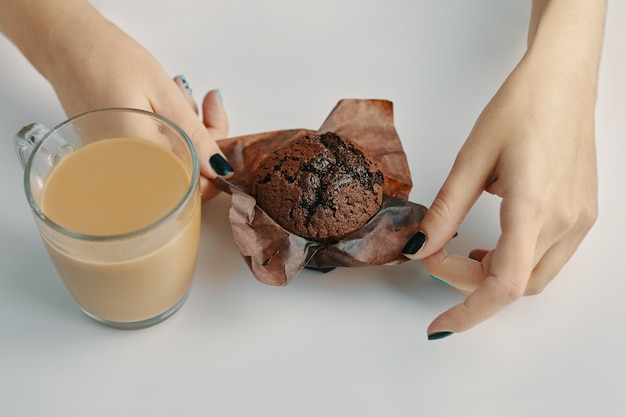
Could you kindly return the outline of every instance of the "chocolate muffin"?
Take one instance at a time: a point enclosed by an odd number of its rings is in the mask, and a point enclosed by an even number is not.
[[[260,164],[255,173],[252,191],[256,195],[257,205],[285,229],[306,239],[329,243],[335,242],[361,228],[377,213],[381,206],[383,195],[383,175],[376,163],[368,157],[360,147],[348,139],[332,133],[325,133],[320,135],[308,134],[296,138],[266,157]]]

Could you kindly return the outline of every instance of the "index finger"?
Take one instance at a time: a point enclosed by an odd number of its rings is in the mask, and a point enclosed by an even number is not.
[[[464,302],[451,308],[436,318],[430,325],[428,329],[429,339],[436,339],[457,332],[464,331],[473,327],[494,315],[515,301],[524,294],[525,288],[533,268],[534,256],[538,233],[537,222],[523,204],[515,204],[516,201],[503,201],[501,211],[502,234],[493,252],[487,271],[487,276],[473,293],[469,295]]]

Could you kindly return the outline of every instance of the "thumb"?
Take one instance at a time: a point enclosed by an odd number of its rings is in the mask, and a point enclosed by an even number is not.
[[[209,91],[205,96],[202,105],[202,115],[204,124],[213,138],[217,140],[222,139],[227,137],[229,128],[229,122],[223,103],[221,91],[218,89]]]
[[[455,235],[460,225],[470,209],[484,189],[487,176],[476,169],[476,164],[464,159],[460,152],[450,173],[424,217],[416,234],[412,236],[405,246],[402,252],[410,259],[423,259],[440,251]]]

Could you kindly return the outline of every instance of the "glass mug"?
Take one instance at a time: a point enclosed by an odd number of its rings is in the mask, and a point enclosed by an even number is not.
[[[195,273],[200,231],[200,206],[199,163],[193,144],[184,131],[170,121],[156,114],[140,110],[119,108],[96,110],[76,116],[50,130],[39,124],[30,124],[16,134],[14,143],[18,157],[24,169],[24,182],[25,192],[42,239],[59,274],[75,301],[86,315],[106,326],[128,329],[140,328],[156,324],[176,312],[185,303]],[[51,220],[41,209],[42,192],[49,177],[63,158],[88,145],[104,140],[120,140],[120,138],[130,138],[155,144],[180,161],[187,175],[188,183],[180,199],[168,209],[167,213],[146,226],[128,232],[113,234],[86,234],[65,228]]]

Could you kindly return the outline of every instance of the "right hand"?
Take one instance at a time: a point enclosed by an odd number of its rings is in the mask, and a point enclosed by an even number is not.
[[[111,23],[102,18],[96,18],[96,22],[90,24],[92,30],[79,36],[90,38],[88,59],[84,59],[79,50],[68,51],[67,57],[74,60],[63,65],[62,71],[51,72],[50,80],[68,116],[95,109],[111,107],[129,107],[155,112],[175,122],[190,136],[196,148],[200,162],[202,200],[205,201],[219,193],[210,181],[219,175],[226,176],[232,174],[232,169],[225,159],[215,141],[226,137],[228,133],[228,119],[217,90],[207,92],[202,104],[202,121],[198,118],[197,109],[189,91],[179,88],[182,80],[178,76],[173,82],[161,66],[146,50]]]
[[[173,121],[189,134],[196,148],[200,161],[202,199],[206,201],[218,192],[210,180],[233,173],[215,141],[226,137],[228,132],[228,120],[217,91],[210,91],[204,99],[202,107],[203,121],[198,118],[194,105],[190,107],[190,95],[185,91],[181,91],[155,58],[145,49],[103,16],[85,0],[47,0],[43,2],[31,0],[16,1],[1,0],[0,28],[20,49],[31,62],[51,83],[67,115],[71,116],[91,110],[115,107],[128,107],[155,112]]]

